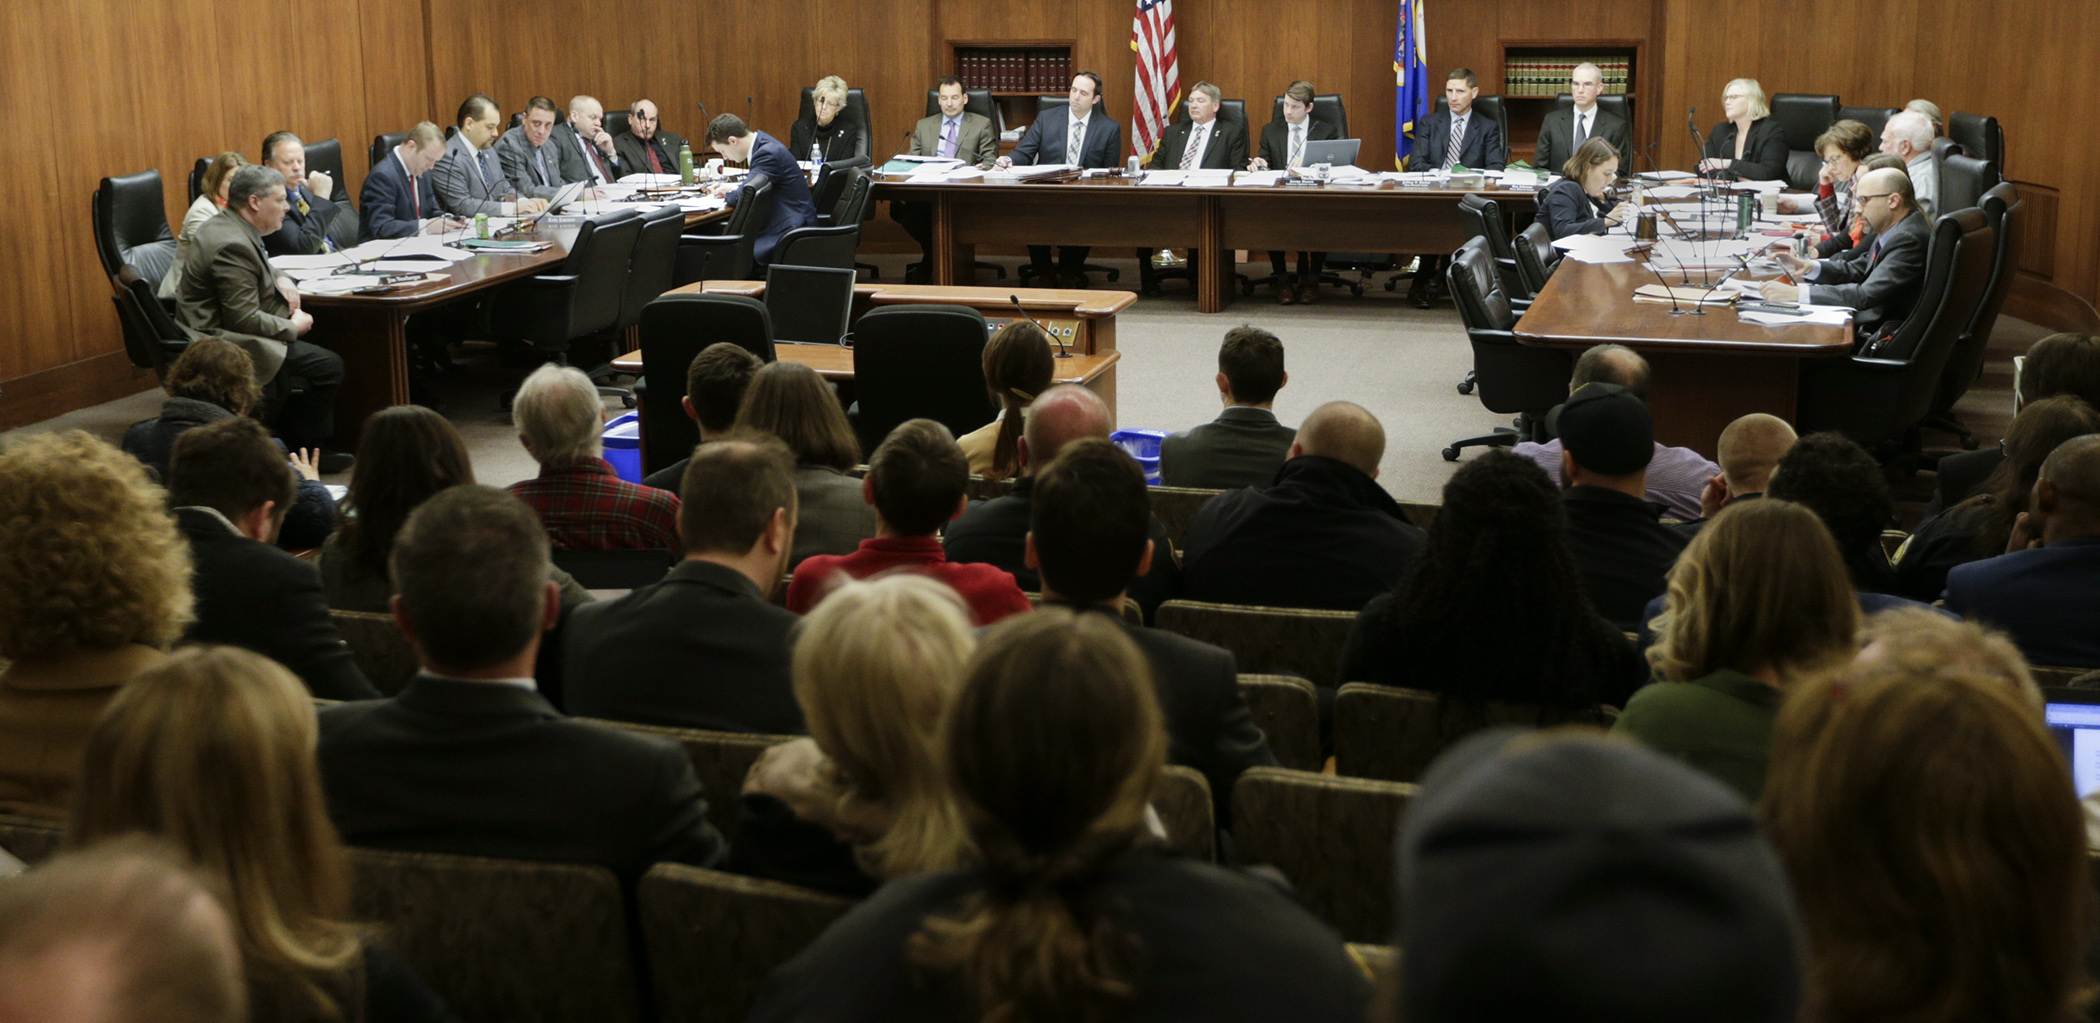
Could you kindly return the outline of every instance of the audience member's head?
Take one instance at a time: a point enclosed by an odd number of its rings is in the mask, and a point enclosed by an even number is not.
[[[1783,419],[1764,413],[1751,413],[1732,421],[1720,434],[1716,447],[1717,460],[1731,497],[1761,494],[1765,491],[1780,459],[1792,448],[1798,438],[1794,428]]]
[[[1367,410],[1351,402],[1333,401],[1319,406],[1301,423],[1289,457],[1318,456],[1338,460],[1373,478],[1377,477],[1385,446],[1385,434],[1381,422]]]
[[[1624,345],[1609,343],[1592,346],[1577,358],[1570,380],[1570,394],[1591,383],[1611,384],[1624,388],[1645,404],[1648,400],[1651,370],[1644,357]]]
[[[762,430],[780,438],[794,454],[798,465],[821,466],[843,471],[860,463],[860,447],[852,428],[828,383],[813,368],[792,362],[776,361],[762,366],[751,378],[734,425]]]
[[[2007,635],[1975,622],[1961,620],[1928,608],[1914,606],[1891,608],[1867,617],[1863,634],[1864,645],[1847,672],[1854,681],[1897,677],[1924,678],[1942,670],[1998,679],[2039,713],[2044,701],[2024,657]]]
[[[1995,554],[2005,550],[2016,515],[2028,510],[2031,493],[2045,459],[2062,444],[2078,436],[2100,432],[2100,413],[2080,398],[2066,393],[2027,403],[2015,416],[2001,444],[2004,457],[1979,489],[1979,493],[1962,503],[1975,517],[1973,532],[1978,553]]]
[[[2058,333],[2043,338],[2033,344],[2026,353],[2018,375],[2017,388],[2022,402],[2030,402],[2058,394],[2074,394],[2096,408],[2100,408],[2100,337],[2074,333]]]
[[[425,668],[441,675],[469,677],[522,662],[524,668],[507,677],[528,674],[542,632],[553,626],[559,614],[558,587],[548,580],[550,542],[536,515],[526,504],[504,491],[480,485],[459,485],[432,496],[411,512],[397,534],[389,562],[394,588],[393,613]]]
[[[1561,408],[1556,422],[1562,446],[1562,486],[1595,486],[1644,497],[1646,471],[1654,453],[1653,420],[1645,403],[1623,386],[1595,382],[1580,387]]]
[[[476,482],[465,440],[445,416],[422,406],[404,405],[382,409],[368,417],[361,435],[345,504],[356,513],[345,517],[339,540],[343,550],[364,572],[384,577],[394,539],[409,514],[427,498],[449,487]]]
[[[1015,474],[1018,462],[1018,449],[1029,405],[1048,390],[1054,377],[1055,360],[1042,329],[1030,320],[1018,319],[1004,326],[988,340],[982,354],[982,371],[994,401],[1000,406],[999,429],[994,443],[991,475],[1001,478]]]
[[[173,853],[147,842],[126,841],[61,855],[23,876],[0,883],[0,1020],[46,1023],[239,1023],[250,1018],[243,992],[241,962],[233,925],[213,894],[174,862]]]
[[[1272,404],[1276,394],[1288,381],[1283,343],[1273,333],[1247,324],[1227,331],[1221,345],[1218,358],[1217,385],[1227,404],[1266,407]]]
[[[260,654],[233,647],[191,647],[137,676],[112,699],[89,735],[68,840],[82,846],[135,831],[167,840],[226,894],[246,967],[251,1009],[257,1018],[327,1018],[339,1015],[359,989],[348,974],[359,960],[359,931],[343,922],[349,910],[348,869],[342,845],[329,819],[315,756],[317,728],[312,696],[291,672]]]
[[[206,336],[191,342],[169,368],[162,387],[172,397],[206,402],[237,415],[245,415],[260,402],[261,390],[255,379],[252,357],[236,344],[221,338]]]
[[[171,449],[168,485],[169,504],[174,507],[205,507],[218,511],[245,536],[264,542],[272,542],[295,495],[298,479],[282,450],[259,421],[241,417],[197,427],[180,434]]]
[[[2030,699],[1995,672],[1910,660],[1811,681],[1786,696],[1772,729],[1770,769],[1759,810],[1766,830],[1784,859],[1800,905],[1810,960],[1804,1020],[2075,1020],[2089,993],[2083,964],[2091,893],[2085,829],[2070,770]]]
[[[1469,739],[1433,764],[1403,822],[1396,850],[1400,1017],[1414,1023],[1498,1020],[1636,1023],[1693,1020],[1727,1023],[1792,1023],[1802,986],[1795,910],[1781,863],[1739,796],[1707,775],[1639,745],[1581,731],[1526,734],[1500,728]]]
[[[1873,456],[1855,442],[1836,432],[1823,432],[1800,438],[1782,457],[1767,483],[1766,496],[1792,501],[1807,507],[1820,518],[1837,544],[1856,589],[1880,593],[1888,588],[1887,560],[1880,543],[1881,532],[1892,523],[1892,502],[1885,476]]]
[[[540,366],[522,382],[512,402],[512,420],[522,446],[545,469],[562,469],[601,458],[604,407],[596,386],[583,371],[570,366],[551,363]]]
[[[1141,467],[1123,449],[1102,438],[1084,438],[1068,444],[1036,478],[1030,509],[1030,530],[1025,541],[1028,564],[1039,569],[1044,594],[1077,604],[1118,603],[1131,582],[1148,571],[1152,557],[1150,496]]]
[[[867,501],[875,508],[879,522],[892,536],[929,537],[967,508],[968,461],[946,426],[932,419],[913,419],[896,426],[870,457],[863,488]]]
[[[680,532],[686,556],[740,566],[762,590],[769,593],[785,570],[791,553],[799,506],[794,480],[795,457],[786,444],[768,433],[737,428],[720,439],[696,449],[681,480]]]
[[[1552,481],[1534,461],[1504,450],[1491,450],[1461,466],[1444,486],[1442,508],[1428,531],[1425,549],[1398,582],[1387,625],[1421,677],[1438,679],[1442,692],[1460,698],[1491,699],[1559,707],[1590,706],[1599,702],[1600,681],[1584,669],[1608,658],[1598,648],[1610,642],[1585,593],[1567,540],[1565,514]],[[1512,593],[1523,593],[1527,612],[1523,629],[1507,629],[1501,618]]]
[[[971,1019],[1103,1019],[1131,998],[1140,967],[1113,902],[1098,894],[1105,867],[1128,855],[1146,838],[1146,813],[1165,761],[1166,737],[1148,663],[1118,622],[1106,614],[1051,607],[1007,619],[987,630],[944,728],[947,773],[983,862],[986,890],[952,916],[929,916],[907,945],[907,956],[918,968],[949,979]]]
[[[2033,532],[2046,544],[2065,539],[2100,536],[2100,435],[2088,434],[2064,441],[2045,459],[2030,498],[2029,517],[2039,522]]]
[[[732,342],[717,342],[700,351],[689,364],[683,408],[698,425],[702,440],[711,440],[732,428],[751,379],[765,363],[747,349]]]
[[[186,543],[168,512],[162,490],[149,481],[146,468],[130,456],[82,431],[30,436],[0,449],[0,657],[24,663],[137,644],[166,649],[180,637],[192,619],[191,561]]]
[[[897,573],[864,582],[848,581],[828,596],[801,624],[793,655],[793,687],[811,735],[836,767],[843,794],[836,811],[859,850],[862,865],[872,876],[885,877],[952,868],[968,858],[968,846],[954,800],[940,766],[940,725],[958,689],[974,643],[968,613],[951,589],[923,575]]]
[[[1658,675],[1669,682],[1689,682],[1728,668],[1782,687],[1852,656],[1861,625],[1858,603],[1833,540],[1816,515],[1801,506],[1769,495],[1764,499],[1731,505],[1715,516],[1687,547],[1670,572],[1662,614],[1652,623],[1656,640],[1646,656]]]
[[[1018,455],[1022,476],[1035,475],[1055,457],[1067,443],[1083,438],[1108,438],[1115,429],[1113,413],[1096,392],[1075,383],[1052,386],[1041,394],[1029,408]]]

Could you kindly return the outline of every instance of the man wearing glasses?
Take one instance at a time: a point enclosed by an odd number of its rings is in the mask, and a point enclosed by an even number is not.
[[[1766,300],[1849,306],[1855,310],[1856,336],[1864,341],[1876,337],[1884,325],[1893,328],[1907,318],[1918,296],[1930,239],[1929,223],[1917,206],[1909,176],[1901,169],[1872,170],[1859,180],[1855,202],[1874,241],[1843,256],[1809,262],[1781,250],[1776,257],[1800,284],[1772,280],[1760,286]]]

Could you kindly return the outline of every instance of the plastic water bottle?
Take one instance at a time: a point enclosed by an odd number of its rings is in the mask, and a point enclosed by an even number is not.
[[[678,155],[679,172],[681,184],[690,186],[695,183],[695,172],[693,154],[689,143],[682,143]]]

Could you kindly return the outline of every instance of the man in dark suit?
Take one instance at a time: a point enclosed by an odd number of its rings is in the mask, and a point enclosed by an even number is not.
[[[557,120],[557,111],[552,100],[541,95],[529,99],[521,124],[505,131],[495,146],[505,177],[518,188],[521,197],[545,200],[553,198],[564,185],[558,151],[548,146]]]
[[[1904,171],[1891,168],[1871,172],[1861,179],[1855,201],[1875,240],[1863,250],[1832,259],[1807,261],[1781,250],[1776,256],[1802,284],[1773,281],[1761,285],[1762,296],[1770,300],[1853,307],[1861,352],[1873,355],[1875,342],[1885,327],[1891,331],[1907,318],[1919,294],[1933,230],[1912,196],[1910,179]]]
[[[1229,651],[1172,633],[1129,624],[1120,616],[1124,592],[1163,553],[1152,538],[1150,500],[1142,471],[1129,455],[1104,438],[1086,438],[1069,443],[1042,471],[1030,515],[1025,554],[1028,567],[1040,571],[1043,600],[1110,615],[1130,633],[1152,667],[1168,733],[1170,761],[1200,770],[1209,782],[1220,827],[1229,827],[1233,783],[1246,768],[1277,763],[1239,692],[1235,659]]]
[[[2046,459],[2030,494],[2029,509],[2016,521],[2010,553],[1955,567],[1948,574],[1945,596],[1947,609],[2007,631],[2031,663],[2053,666],[2100,667],[2100,546],[2100,435],[2086,435],[2063,442]]]
[[[793,456],[782,442],[763,434],[740,431],[706,444],[695,451],[685,475],[679,521],[685,557],[662,581],[636,589],[616,600],[584,605],[573,611],[564,635],[566,707],[575,714],[661,725],[737,732],[798,733],[806,728],[790,685],[790,636],[798,617],[767,600],[786,570],[797,514]]]
[[[377,163],[363,184],[360,197],[362,233],[367,239],[400,239],[423,233],[440,233],[464,226],[464,221],[441,213],[436,192],[427,174],[444,154],[444,139],[435,124],[425,121],[412,128],[406,139]]]
[[[1646,500],[1646,472],[1654,450],[1652,419],[1646,406],[1626,388],[1594,382],[1577,391],[1562,408],[1558,421],[1562,444],[1562,503],[1568,519],[1569,544],[1585,589],[1597,613],[1627,632],[1639,628],[1647,602],[1665,591],[1667,573],[1690,539],[1660,522],[1661,507]]]
[[[1476,171],[1505,169],[1508,148],[1500,126],[1493,118],[1472,108],[1479,91],[1476,75],[1470,69],[1458,68],[1448,74],[1444,91],[1447,108],[1432,111],[1417,122],[1409,164],[1411,170],[1450,170],[1458,165]],[[1418,267],[1409,289],[1409,301],[1418,308],[1429,308],[1432,295],[1441,295],[1444,289],[1443,272],[1449,256],[1427,255],[1418,258]]]
[[[1079,385],[1057,385],[1047,390],[1030,405],[1024,431],[1017,445],[1017,476],[1010,494],[974,505],[944,530],[944,548],[948,561],[986,563],[1010,572],[1024,592],[1040,590],[1041,581],[1034,566],[1026,558],[1025,536],[1029,530],[1035,477],[1067,444],[1083,438],[1108,438],[1114,430],[1113,416],[1097,393]],[[1146,569],[1139,571],[1128,589],[1148,620],[1158,605],[1176,594],[1179,574],[1165,526],[1154,515],[1149,532],[1157,551]]]
[[[594,97],[579,95],[570,100],[566,122],[552,128],[550,141],[560,162],[564,182],[587,181],[594,187],[613,183],[632,170],[620,158],[613,137],[603,129],[603,107]]]
[[[1101,96],[1101,77],[1094,72],[1083,71],[1073,77],[1068,93],[1068,106],[1044,111],[1033,121],[1012,153],[997,159],[995,166],[1002,169],[1014,165],[1071,164],[1084,168],[1113,168],[1121,165],[1120,125],[1097,109]],[[1087,287],[1084,265],[1090,246],[1061,246],[1053,268],[1049,246],[1029,246],[1029,252],[1042,287]]]
[[[1222,91],[1213,83],[1204,80],[1191,87],[1184,102],[1188,120],[1177,120],[1166,128],[1148,166],[1156,170],[1239,169],[1247,159],[1248,146],[1245,125],[1219,117],[1223,102]],[[1137,253],[1143,293],[1156,294],[1159,289],[1152,263],[1152,248],[1138,248]],[[1190,247],[1188,258],[1189,278],[1193,286],[1199,272],[1201,252]]]
[[[1253,171],[1303,167],[1305,146],[1308,142],[1340,139],[1342,133],[1336,125],[1310,116],[1316,93],[1312,82],[1295,81],[1285,90],[1281,109],[1283,120],[1272,120],[1262,131],[1259,155],[1248,164]],[[1279,279],[1274,291],[1280,304],[1316,301],[1325,252],[1298,252],[1295,280],[1285,280],[1285,252],[1271,249],[1272,272]]]
[[[253,419],[233,418],[186,431],[174,444],[169,472],[169,500],[192,552],[196,618],[184,637],[187,642],[232,644],[269,656],[299,676],[315,697],[339,700],[375,699],[380,695],[365,679],[330,618],[319,570],[313,565],[272,545],[297,489],[294,472],[264,427]]]
[[[201,225],[187,254],[177,300],[177,319],[186,330],[219,335],[241,346],[253,359],[257,383],[266,385],[283,371],[307,382],[307,393],[285,399],[274,423],[290,448],[320,447],[333,434],[335,393],[344,374],[342,357],[327,349],[298,339],[313,328],[313,317],[301,309],[296,284],[270,267],[261,237],[279,230],[287,209],[284,175],[266,166],[238,168],[230,177],[227,208]],[[325,452],[319,464],[323,474],[348,470],[351,459],[346,453]]]
[[[1424,531],[1406,521],[1400,507],[1375,479],[1386,441],[1382,426],[1368,411],[1348,402],[1329,402],[1308,415],[1272,485],[1234,490],[1208,501],[1190,522],[1184,540],[1183,597],[1225,603],[1357,611],[1377,595],[1390,592],[1425,543]]]
[[[912,131],[908,151],[910,155],[956,158],[974,166],[989,167],[998,159],[998,133],[990,118],[967,110],[967,90],[960,79],[950,75],[937,81],[936,98],[940,113],[920,119]],[[931,250],[931,203],[895,201],[890,203],[891,215],[920,245],[923,255],[921,262],[907,269],[907,283],[928,283],[931,279],[933,258]]]
[[[548,579],[550,542],[529,508],[495,488],[467,485],[444,490],[416,508],[401,529],[390,558],[394,615],[423,668],[394,698],[325,708],[320,715],[319,762],[331,817],[346,843],[365,847],[602,865],[630,884],[656,862],[712,865],[722,855],[723,839],[707,821],[704,796],[688,756],[676,742],[567,719],[536,690],[532,672],[542,636],[561,615],[559,587]]]
[[[307,173],[303,143],[292,132],[280,131],[267,136],[262,145],[261,162],[285,176],[289,209],[279,229],[263,238],[265,248],[271,256],[319,254],[330,242],[343,249],[357,244],[357,219],[353,211],[331,199],[334,183],[327,173]]]
[[[683,138],[662,128],[657,107],[650,99],[636,100],[630,107],[627,131],[613,137],[619,163],[627,173],[680,174],[678,155],[686,143]]]
[[[1159,449],[1162,486],[1221,490],[1269,485],[1285,462],[1298,431],[1280,424],[1273,411],[1274,395],[1287,383],[1282,342],[1273,333],[1250,325],[1229,330],[1220,346],[1216,384],[1226,407],[1215,421],[1164,438]]]
[[[746,163],[752,173],[765,173],[770,180],[773,206],[770,219],[760,230],[754,248],[754,261],[761,268],[770,263],[773,252],[782,237],[791,230],[816,224],[817,218],[813,197],[800,167],[785,145],[766,133],[749,128],[735,114],[721,114],[709,124],[708,141],[725,160]],[[725,186],[716,186],[717,195],[725,192],[728,205],[735,206],[743,196],[743,184],[738,184],[732,192]]]
[[[1629,127],[1621,117],[1598,106],[1597,100],[1602,90],[1601,71],[1594,63],[1584,62],[1573,68],[1570,83],[1573,108],[1553,110],[1543,120],[1533,165],[1543,172],[1560,173],[1563,165],[1588,138],[1603,137],[1618,152],[1622,174],[1634,173]]]

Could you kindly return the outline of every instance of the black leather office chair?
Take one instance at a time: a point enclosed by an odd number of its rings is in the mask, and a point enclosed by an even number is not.
[[[858,171],[871,166],[871,158],[864,156],[826,162],[818,171],[817,178],[811,189],[813,204],[818,213],[818,226],[832,226],[835,209],[848,184]]]
[[[406,141],[409,136],[408,132],[383,133],[374,137],[368,151],[368,174],[394,149]]]
[[[743,184],[743,198],[734,209],[721,234],[682,235],[673,283],[674,287],[704,280],[748,279],[753,276],[755,262],[753,254],[757,233],[769,220],[774,198],[770,179],[762,172],[752,172]]]
[[[1771,116],[1782,130],[1789,152],[1786,170],[1787,183],[1797,190],[1815,191],[1822,160],[1815,149],[1815,140],[1839,119],[1840,101],[1836,95],[1779,93],[1770,97]]]
[[[1960,145],[1967,154],[1992,164],[2001,176],[2004,168],[2004,134],[1998,118],[1955,111],[1947,118],[1947,135]]]
[[[987,89],[965,89],[965,112],[979,114],[994,122],[994,131],[998,126],[998,118],[991,91]],[[938,89],[929,89],[923,116],[935,116],[941,113],[938,101]]]
[[[1877,139],[1884,128],[1888,119],[1900,112],[1900,108],[1845,106],[1840,106],[1839,111],[1839,119],[1855,120],[1867,126]]]
[[[671,289],[684,223],[684,211],[674,205],[666,205],[644,214],[642,226],[636,237],[623,287],[619,311],[613,330],[624,331],[637,325],[646,306]]]
[[[874,308],[855,323],[853,355],[859,410],[854,424],[864,450],[872,451],[898,424],[913,418],[931,418],[941,422],[959,437],[988,423],[998,414],[989,397],[982,371],[982,353],[989,334],[983,315],[973,308],[951,305],[893,305]]]
[[[91,215],[98,253],[106,278],[114,278],[122,266],[135,266],[138,274],[154,290],[173,263],[176,244],[165,213],[162,177],[156,169],[102,179],[91,201]]]
[[[1600,110],[1614,114],[1627,124],[1630,134],[1634,125],[1632,114],[1633,97],[1625,94],[1600,94],[1595,103]],[[1557,95],[1556,110],[1572,110],[1574,105],[1571,93],[1562,92]]]
[[[2023,236],[2024,204],[2011,183],[2001,183],[1987,191],[1979,204],[1993,233],[1993,250],[1988,283],[1973,315],[1954,347],[1922,426],[1956,435],[1963,449],[1972,450],[1979,444],[1974,434],[1952,413],[1955,405],[1980,376],[1985,363],[1989,341],[2017,268],[2019,248]]]
[[[176,323],[156,296],[155,289],[146,283],[134,267],[125,264],[112,279],[113,299],[120,319],[127,354],[135,366],[154,371],[163,381],[169,366],[188,345],[190,338]]]
[[[845,178],[849,183],[838,205],[852,217],[832,225],[792,229],[782,236],[775,249],[772,263],[783,265],[855,269],[854,257],[860,240],[861,221],[859,213],[865,208],[873,177],[864,169]]]
[[[629,133],[629,123],[631,111],[627,109],[605,110],[602,125],[604,129],[609,135],[616,136]]]
[[[856,148],[851,155],[866,157],[871,156],[871,146],[875,130],[863,89],[859,87],[848,87],[845,108],[841,115],[852,117],[862,128]],[[807,85],[801,89],[797,119],[814,121],[813,87]],[[794,154],[797,160],[808,160],[809,153],[805,152]]]
[[[337,138],[332,138],[306,143],[305,148],[306,165],[309,173],[322,172],[329,174],[335,184],[330,200],[354,206],[356,194],[347,177],[343,161],[341,144]]]
[[[1068,94],[1061,93],[1037,96],[1037,118],[1041,117],[1050,111],[1070,107]],[[1081,266],[1082,273],[1102,273],[1110,283],[1120,280],[1120,270],[1102,264],[1086,263]],[[1024,262],[1017,268],[1017,283],[1026,284],[1035,274],[1035,267],[1030,262]],[[1062,162],[1062,154],[1051,154],[1048,162]],[[1102,109],[1097,102],[1096,110]]]
[[[1528,287],[1518,266],[1516,246],[1499,201],[1468,192],[1459,203],[1460,218],[1469,225],[1475,237],[1485,239],[1505,292],[1513,303],[1525,303],[1535,296],[1535,290]]]
[[[193,205],[195,201],[202,193],[202,181],[212,161],[213,157],[201,157],[196,160],[188,176],[188,202]]]
[[[1567,351],[1519,344],[1513,333],[1516,317],[1485,239],[1478,237],[1468,240],[1451,258],[1449,270],[1450,289],[1473,351],[1478,392],[1483,405],[1494,413],[1519,415],[1515,427],[1497,427],[1493,433],[1455,440],[1441,452],[1446,461],[1456,461],[1463,448],[1473,446],[1509,446],[1541,436],[1544,413],[1565,399],[1574,361]]]
[[[1329,123],[1335,127],[1339,138],[1349,138],[1346,109],[1340,94],[1315,94],[1310,115],[1312,119]],[[1284,97],[1278,94],[1272,101],[1271,122],[1283,120],[1282,108]],[[1259,137],[1250,136],[1250,142],[1258,147]]]
[[[687,372],[694,357],[713,343],[724,342],[739,344],[766,362],[774,360],[773,330],[764,302],[749,296],[682,293],[661,295],[644,306],[638,325],[644,373],[636,388],[649,396],[640,406],[644,446],[644,474],[656,472],[687,456],[699,440],[698,427],[682,408]],[[649,380],[657,381],[653,388],[644,388]]]
[[[1888,337],[1869,344],[1862,354],[1843,359],[1805,360],[1802,369],[1796,421],[1800,433],[1836,430],[1885,457],[1915,447],[1916,428],[1929,412],[1956,344],[1977,309],[1988,285],[1995,240],[1982,209],[1967,209],[1942,217],[1936,223],[1918,300],[1909,318]]]
[[[645,224],[635,210],[626,209],[590,217],[580,225],[565,262],[554,273],[530,277],[505,286],[498,299],[490,303],[492,332],[500,338],[525,340],[551,355],[562,356],[573,341],[611,331],[618,320],[626,290],[626,279],[637,237]]]
[[[1545,286],[1561,257],[1561,253],[1552,244],[1550,232],[1542,222],[1534,221],[1517,238],[1514,245],[1517,265],[1524,290],[1535,298]]]
[[[1984,160],[1958,152],[1949,152],[1941,158],[1938,206],[1941,214],[1967,208],[1980,207],[1983,195],[1998,184],[2000,179],[1996,166]]]

